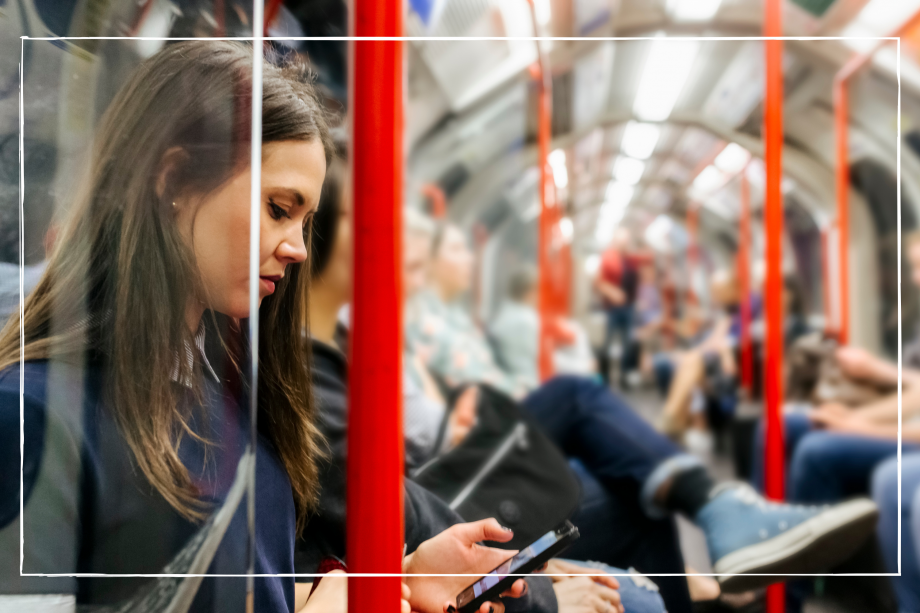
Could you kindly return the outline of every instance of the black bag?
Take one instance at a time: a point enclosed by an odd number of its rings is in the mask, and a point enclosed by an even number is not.
[[[510,549],[522,549],[570,517],[580,501],[580,487],[566,460],[556,446],[524,416],[513,399],[488,386],[480,386],[476,426],[457,447],[423,465],[411,476],[413,480],[439,497],[468,522],[493,517],[514,531],[514,538],[508,543],[490,543],[495,546]]]

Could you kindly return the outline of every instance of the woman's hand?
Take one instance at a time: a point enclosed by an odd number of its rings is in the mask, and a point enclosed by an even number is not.
[[[347,613],[347,577],[342,570],[334,570],[325,575],[313,594],[309,597],[305,606],[298,613]],[[411,608],[409,602],[411,591],[406,584],[402,582],[401,597],[401,613],[411,613]]]
[[[862,419],[853,411],[838,403],[826,403],[821,405],[809,414],[810,421],[817,427],[832,431],[841,432],[847,432],[860,433],[864,428],[864,424]]]
[[[581,577],[564,578],[552,585],[557,599],[559,613],[626,613],[621,601],[619,593],[605,584],[594,581],[592,577],[581,576]]]
[[[478,389],[476,386],[470,386],[460,394],[450,415],[448,421],[448,431],[450,448],[454,447],[464,440],[476,423],[477,413]]]
[[[554,583],[563,581],[573,576],[586,575],[596,575],[590,578],[594,581],[614,590],[619,589],[619,582],[613,575],[597,575],[599,571],[596,569],[582,566],[563,560],[552,558],[543,568],[542,573],[553,575],[568,575],[568,577],[554,576],[550,577]]]
[[[305,606],[299,613],[347,613],[347,577],[343,571],[335,570],[325,574],[313,593],[308,599]]]
[[[442,577],[411,576],[415,575],[456,573],[483,576],[514,555],[515,551],[504,550],[478,545],[480,541],[506,542],[512,538],[512,532],[501,527],[494,518],[475,522],[455,525],[421,544],[417,550],[404,559],[403,571],[407,576],[405,580],[411,590],[410,603],[413,611],[421,613],[445,613],[455,608],[457,595],[478,578],[474,576]],[[516,598],[525,594],[527,589],[526,582],[519,578],[503,596]],[[491,606],[495,613],[502,613],[505,607],[501,602],[483,603],[480,613],[488,613]]]

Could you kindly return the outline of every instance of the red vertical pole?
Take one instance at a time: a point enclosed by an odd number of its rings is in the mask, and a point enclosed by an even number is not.
[[[766,416],[765,487],[767,496],[778,500],[784,498],[784,456],[783,423],[781,413],[783,390],[782,236],[783,230],[783,204],[781,187],[783,132],[783,40],[767,40],[765,44],[766,87],[764,123],[766,175],[766,196],[764,212],[766,247],[766,277],[764,290],[766,317],[765,405]],[[782,37],[782,0],[765,0],[764,33],[766,37]],[[768,613],[780,613],[784,611],[785,597],[784,585],[780,583],[768,588],[767,607]]]
[[[827,336],[835,335],[834,327],[833,314],[831,284],[829,260],[830,254],[829,235],[831,226],[830,225],[821,229],[821,259],[822,281],[822,296],[824,316],[824,331]]]
[[[400,573],[403,548],[403,439],[401,411],[402,351],[401,223],[404,161],[403,142],[404,71],[403,41],[356,41],[351,44],[352,72],[351,102],[354,217],[354,276],[349,391],[347,480],[347,562],[350,573]],[[348,603],[350,612],[399,611],[401,580],[397,577],[352,578],[348,583]],[[367,0],[353,1],[355,36],[403,36],[403,13],[401,5]]]
[[[539,258],[539,282],[538,303],[541,323],[540,330],[538,366],[541,380],[546,380],[553,375],[552,355],[553,347],[552,322],[553,316],[553,293],[552,260],[550,253],[552,246],[555,212],[555,186],[552,170],[548,161],[551,136],[551,93],[548,81],[550,77],[541,62],[535,67],[538,78],[538,151],[537,160],[540,170],[540,194],[541,204],[539,224],[539,242],[538,246]]]
[[[699,253],[698,248],[698,214],[699,216],[698,204],[694,202],[690,202],[687,207],[686,214],[686,229],[688,236],[687,261],[689,266],[688,278],[692,279],[698,264]]]
[[[849,211],[848,200],[850,183],[849,168],[848,125],[849,108],[847,80],[845,76],[838,75],[834,81],[833,92],[836,140],[836,174],[838,241],[839,291],[840,318],[837,332],[840,344],[846,344],[849,340],[849,289],[848,276],[849,271],[848,258]]]
[[[753,388],[753,349],[750,329],[751,321],[750,264],[749,246],[751,241],[750,218],[750,183],[745,169],[741,175],[741,208],[739,218],[739,244],[737,256],[737,274],[741,299],[740,306],[740,338],[741,380],[743,388],[751,395]]]

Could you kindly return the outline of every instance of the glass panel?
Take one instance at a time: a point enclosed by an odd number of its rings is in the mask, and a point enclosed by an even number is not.
[[[245,610],[249,588],[244,577],[217,580],[186,575],[246,575],[256,544],[247,513],[247,491],[255,461],[266,490],[257,494],[256,511],[272,517],[272,532],[293,535],[297,513],[283,461],[267,441],[280,435],[270,421],[263,426],[267,439],[256,437],[250,408],[249,281],[252,48],[246,42],[109,40],[105,41],[25,40],[23,92],[23,263],[25,367],[19,368],[19,320],[14,314],[5,331],[3,423],[10,426],[9,450],[18,443],[20,376],[24,395],[23,508],[20,516],[15,485],[3,503],[2,537],[5,551],[17,551],[22,530],[22,578],[16,555],[3,558],[2,592],[77,594],[80,604],[116,606],[124,610]],[[310,176],[258,191],[263,247],[286,245],[257,260],[260,298],[295,306],[296,273],[306,257],[303,224],[308,210],[320,196],[322,166]],[[301,358],[300,390],[309,389],[298,318],[270,318],[262,338],[283,337],[274,347],[287,358]],[[6,315],[19,309],[17,209],[10,209],[3,231],[11,244],[5,255]],[[292,92],[312,105],[308,119],[317,119],[317,97],[299,79],[267,65],[265,76],[276,100],[293,100]],[[258,610],[283,610],[292,579],[259,579],[251,596]],[[256,573],[291,573],[290,565],[272,566],[293,556],[293,539],[270,536]],[[43,578],[36,574],[181,575],[176,578]],[[292,419],[303,413],[304,394],[276,413],[279,419]],[[15,132],[4,143],[4,160],[16,163],[18,145]],[[4,484],[20,471],[14,453],[2,471]],[[6,181],[15,189],[16,171]]]

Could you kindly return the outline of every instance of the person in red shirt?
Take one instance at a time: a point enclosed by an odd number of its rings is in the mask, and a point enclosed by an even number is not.
[[[632,236],[627,228],[618,228],[610,245],[601,257],[601,262],[593,285],[601,296],[606,314],[606,332],[601,354],[600,367],[602,377],[609,382],[609,356],[610,348],[615,336],[619,338],[620,348],[620,373],[621,387],[625,387],[625,377],[630,362],[628,358],[632,342],[632,333],[635,301],[638,287],[638,265],[651,258],[642,254],[634,253],[632,246]]]

